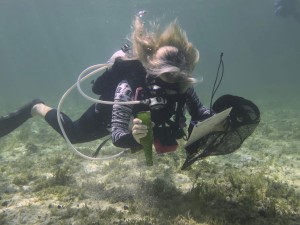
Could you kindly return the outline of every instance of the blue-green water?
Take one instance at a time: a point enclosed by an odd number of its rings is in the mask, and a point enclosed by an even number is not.
[[[182,26],[187,32],[190,39],[200,51],[201,60],[195,72],[196,75],[204,77],[204,83],[198,86],[198,90],[205,98],[209,96],[217,68],[219,54],[223,51],[226,71],[224,82],[220,90],[227,93],[246,94],[251,97],[255,89],[255,94],[261,93],[265,95],[271,92],[280,95],[297,94],[299,81],[300,38],[300,25],[292,18],[282,18],[274,15],[273,0],[267,0],[263,1],[257,0],[250,1],[244,0],[233,1],[229,0],[195,0],[187,1],[181,0],[169,1],[97,0],[56,0],[52,1],[40,0],[1,0],[0,5],[0,65],[1,71],[0,96],[10,96],[0,101],[23,101],[38,97],[55,102],[70,84],[75,81],[79,73],[87,66],[104,62],[126,42],[126,38],[130,31],[130,26],[135,13],[143,9],[149,11],[144,20],[160,20],[162,25],[177,18]]]
[[[262,121],[254,133],[237,152],[227,156],[213,157],[198,163],[189,171],[183,172],[179,170],[184,160],[184,152],[180,150],[176,155],[154,156],[154,167],[150,170],[144,166],[143,155],[127,155],[122,158],[107,162],[90,162],[74,156],[62,138],[41,120],[35,118],[8,136],[0,139],[0,224],[77,224],[130,224],[280,224],[299,224],[300,159],[299,154],[300,127],[299,100],[300,24],[293,18],[282,18],[274,14],[273,0],[81,0],[0,0],[0,111],[1,115],[36,97],[55,107],[63,93],[74,83],[82,70],[91,65],[103,63],[126,42],[134,15],[141,10],[146,10],[145,21],[157,20],[163,25],[177,19],[189,38],[200,51],[200,62],[194,73],[196,78],[202,76],[205,80],[195,87],[204,104],[208,104],[219,61],[220,52],[224,52],[225,74],[217,95],[228,93],[240,95],[254,101],[261,109]],[[77,98],[70,99],[68,113],[79,115],[86,105],[91,104]],[[87,148],[94,149],[99,142],[78,146],[83,151]],[[112,207],[111,211],[105,211],[106,207]]]

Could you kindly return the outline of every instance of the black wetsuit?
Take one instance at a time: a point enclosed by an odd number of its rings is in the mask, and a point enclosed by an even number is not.
[[[120,105],[116,104],[112,106],[111,105],[93,104],[79,119],[73,122],[69,117],[62,113],[61,115],[64,128],[69,138],[72,143],[80,143],[94,140],[105,136],[111,133],[113,144],[119,147],[128,148],[136,148],[140,146],[133,137],[130,126],[131,119],[135,117],[138,111],[146,108],[133,105]],[[193,121],[197,121],[205,119],[210,116],[210,111],[202,105],[193,87],[191,87],[184,93],[185,99],[185,103]],[[135,89],[134,91],[127,80],[122,80],[115,89],[113,101],[132,101],[134,97]],[[162,119],[168,119],[174,115],[174,108],[172,105],[173,98],[171,98],[170,105],[167,104],[165,108],[160,111],[153,112],[153,114],[157,114],[155,124],[162,124],[161,118],[161,114],[166,116]],[[55,130],[61,134],[60,128],[57,121],[57,112],[54,108],[46,114],[45,119]],[[97,80],[93,88],[97,87]]]

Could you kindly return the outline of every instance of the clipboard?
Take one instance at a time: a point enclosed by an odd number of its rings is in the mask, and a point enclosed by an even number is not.
[[[191,134],[186,144],[185,143],[185,148],[187,148],[187,147],[200,139],[210,133],[218,130],[219,124],[220,126],[229,115],[232,109],[232,107],[221,112],[216,114],[209,118],[201,122],[199,122],[195,125]]]

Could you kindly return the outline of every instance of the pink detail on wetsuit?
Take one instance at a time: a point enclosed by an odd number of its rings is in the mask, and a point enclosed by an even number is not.
[[[170,145],[162,145],[160,141],[158,140],[160,139],[154,139],[154,145],[157,153],[160,154],[171,152],[177,151],[176,150],[178,146],[178,144],[176,141],[176,144]]]

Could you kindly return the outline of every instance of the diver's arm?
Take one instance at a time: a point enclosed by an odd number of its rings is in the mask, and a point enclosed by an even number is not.
[[[214,114],[210,110],[205,107],[199,99],[193,87],[190,87],[187,91],[186,93],[187,99],[186,103],[188,112],[191,116],[191,121],[188,128],[188,135],[189,137],[191,133],[195,124],[199,121],[202,121],[212,116]]]
[[[198,97],[193,87],[190,87],[187,91],[186,93],[187,99],[186,103],[187,107],[187,109],[192,118],[192,121],[202,121],[208,118],[212,115],[209,109],[206,108],[202,103]]]
[[[118,147],[125,148],[137,148],[142,147],[134,138],[130,129],[130,123],[133,113],[133,105],[122,105],[114,104],[112,110],[112,120],[111,124],[112,130],[112,140],[114,145]],[[121,81],[118,86],[115,92],[115,96],[114,101],[118,102],[123,101],[121,102],[128,101],[132,101],[133,96],[132,89],[126,81]]]

